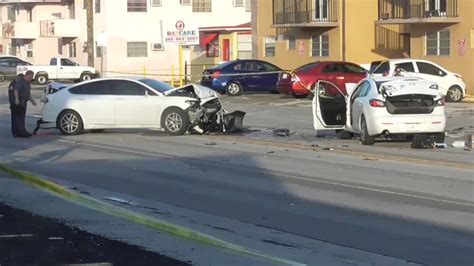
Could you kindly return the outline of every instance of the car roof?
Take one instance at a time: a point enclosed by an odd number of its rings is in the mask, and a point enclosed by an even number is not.
[[[430,63],[434,64],[434,62],[427,60],[420,59],[406,58],[398,58],[394,59],[380,60],[372,61],[372,63],[378,62],[382,62],[385,61],[396,64],[398,63],[409,62],[423,62]]]

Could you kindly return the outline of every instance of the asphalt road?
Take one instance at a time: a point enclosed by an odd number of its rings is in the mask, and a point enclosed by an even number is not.
[[[334,139],[332,133],[318,138],[312,129],[310,100],[293,100],[285,96],[264,94],[222,99],[228,110],[240,109],[247,112],[245,123],[252,131],[247,134],[229,137],[213,136],[195,136],[169,137],[158,131],[142,130],[117,130],[64,138],[56,130],[40,131],[41,135],[25,140],[10,138],[8,111],[4,95],[0,99],[0,137],[2,160],[17,168],[30,171],[65,185],[79,187],[93,196],[114,195],[170,210],[157,216],[194,228],[209,228],[209,233],[265,252],[312,265],[321,253],[346,263],[388,265],[410,262],[431,265],[474,265],[474,219],[473,152],[451,148],[440,150],[411,150],[406,142],[382,142],[373,147],[361,147],[357,140],[339,141]],[[473,128],[473,105],[465,103],[448,105],[449,142],[455,140]],[[272,137],[272,128],[289,128],[293,134],[288,138]],[[178,213],[188,211],[195,214],[180,219]],[[31,116],[39,113],[39,109],[31,108]],[[28,124],[33,128],[35,118],[31,117]],[[135,211],[139,207],[128,206]]]

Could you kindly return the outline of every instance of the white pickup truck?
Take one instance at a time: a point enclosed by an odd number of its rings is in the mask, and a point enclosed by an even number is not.
[[[17,66],[17,74],[23,74],[27,71],[30,70],[34,72],[34,81],[39,84],[42,85],[46,84],[48,80],[67,80],[82,81],[89,80],[98,76],[99,73],[92,67],[81,66],[78,64],[67,58],[52,58],[49,65],[48,65]]]

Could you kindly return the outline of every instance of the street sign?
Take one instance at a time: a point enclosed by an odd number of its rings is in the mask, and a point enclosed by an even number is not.
[[[186,45],[199,45],[199,30],[197,26],[190,26],[186,24],[182,20],[178,20],[170,30],[166,30],[165,37],[165,43],[169,44]]]
[[[108,43],[108,38],[106,33],[102,31],[102,32],[98,34],[97,39],[97,46],[102,47],[106,47]]]

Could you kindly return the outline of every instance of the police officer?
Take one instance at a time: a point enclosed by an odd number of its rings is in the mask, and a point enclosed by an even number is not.
[[[11,115],[11,129],[13,136],[17,135],[16,132],[16,127],[14,127],[14,117],[16,109],[15,102],[15,98],[13,90],[14,90],[14,87],[17,81],[24,78],[24,76],[23,74],[19,74],[19,75],[15,77],[8,87],[8,96],[10,105]]]
[[[36,103],[31,96],[31,88],[30,84],[33,78],[34,74],[32,71],[27,71],[23,77],[16,80],[13,88],[14,108],[12,108],[12,132],[15,137],[27,138],[32,136],[25,128],[25,120],[27,108],[27,102],[30,101],[36,107]]]

